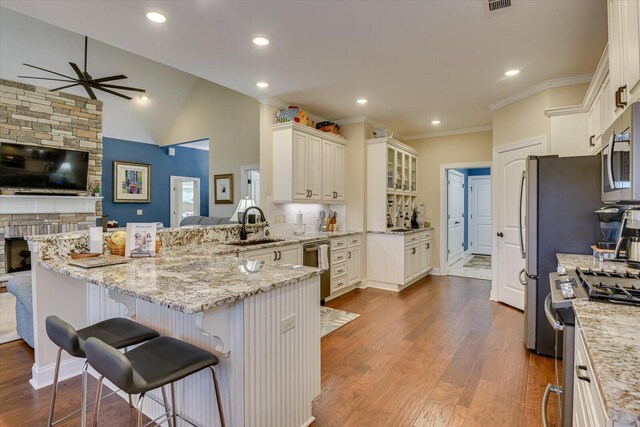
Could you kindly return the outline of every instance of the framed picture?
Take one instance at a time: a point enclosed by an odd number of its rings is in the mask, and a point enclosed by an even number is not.
[[[147,164],[119,161],[113,161],[113,181],[114,185],[113,192],[113,203],[150,203],[151,185],[151,165]]]
[[[223,174],[219,175],[214,175],[215,201],[215,204],[233,204],[234,200],[233,191],[233,174]]]

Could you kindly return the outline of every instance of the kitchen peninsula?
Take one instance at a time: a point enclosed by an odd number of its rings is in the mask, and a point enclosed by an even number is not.
[[[226,425],[237,426],[275,425],[284,426],[302,426],[313,422],[311,411],[312,400],[320,393],[320,350],[319,269],[273,262],[255,261],[237,257],[244,248],[229,243],[238,239],[239,225],[160,230],[159,235],[163,243],[162,251],[154,258],[129,259],[128,263],[92,269],[70,266],[68,255],[71,250],[80,251],[86,248],[88,236],[82,233],[29,237],[34,263],[32,274],[34,311],[35,361],[32,371],[32,385],[37,389],[51,383],[56,348],[46,335],[44,320],[49,315],[57,315],[78,328],[115,316],[129,317],[164,334],[186,341],[215,353],[221,359],[218,367]],[[210,378],[203,372],[180,381],[176,386],[178,412],[190,421],[203,426],[216,426],[215,399]],[[61,365],[61,378],[79,375],[83,360],[68,358]],[[147,398],[144,413],[152,419],[161,414],[161,406]],[[157,390],[154,397],[162,398]]]

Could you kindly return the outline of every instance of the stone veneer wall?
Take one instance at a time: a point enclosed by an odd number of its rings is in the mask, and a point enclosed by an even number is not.
[[[6,142],[40,146],[56,147],[89,152],[88,185],[101,184],[102,168],[102,102],[60,92],[51,92],[46,88],[0,79],[0,143]],[[34,215],[0,215],[0,286],[4,281],[2,275],[6,272],[5,259],[5,237],[20,237],[37,234],[48,234],[72,231],[78,229],[79,223],[90,220],[86,214],[59,214],[51,213]],[[0,187],[1,194],[12,194],[22,189],[6,188]],[[102,202],[97,202],[95,215],[102,215]],[[79,195],[88,195],[87,191]]]

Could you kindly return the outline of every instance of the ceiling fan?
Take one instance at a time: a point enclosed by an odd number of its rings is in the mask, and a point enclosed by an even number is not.
[[[24,63],[23,65],[50,73],[64,78],[65,79],[41,77],[29,76],[19,76],[17,77],[24,78],[65,82],[70,84],[52,89],[49,91],[56,91],[76,86],[83,86],[91,99],[97,99],[93,89],[105,92],[128,100],[132,99],[131,97],[111,89],[140,92],[144,93],[145,89],[109,84],[105,83],[128,78],[124,75],[116,75],[94,79],[87,71],[87,49],[88,37],[85,36],[84,55],[84,71],[81,71],[79,67],[73,62],[68,62],[78,76],[72,77],[36,66]]]

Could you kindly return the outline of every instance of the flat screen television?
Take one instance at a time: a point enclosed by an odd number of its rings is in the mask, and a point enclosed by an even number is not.
[[[6,187],[32,189],[63,190],[71,190],[86,191],[89,160],[89,153],[85,152],[55,148],[8,143],[2,142],[0,146],[0,187]]]

